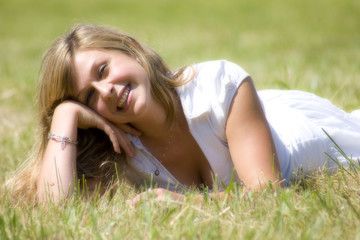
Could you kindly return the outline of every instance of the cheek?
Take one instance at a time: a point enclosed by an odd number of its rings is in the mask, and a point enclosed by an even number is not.
[[[108,118],[106,117],[108,116],[110,112],[107,106],[103,101],[99,100],[94,104],[94,105],[93,109],[100,115],[104,117],[104,118]]]

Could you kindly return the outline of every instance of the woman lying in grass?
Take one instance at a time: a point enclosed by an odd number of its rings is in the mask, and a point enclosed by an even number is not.
[[[174,72],[169,69],[158,54],[129,36],[105,27],[89,25],[78,25],[67,35],[56,40],[46,54],[42,65],[42,79],[38,97],[41,136],[39,149],[18,174],[7,183],[13,186],[14,195],[44,201],[49,197],[56,201],[72,195],[77,179],[86,179],[90,192],[101,182],[102,189],[109,189],[117,175],[135,187],[158,186],[153,192],[160,199],[167,193],[174,198],[182,199],[182,193],[190,189],[212,189],[216,186],[221,189],[228,184],[235,168],[234,181],[242,181],[248,190],[262,189],[269,181],[274,186],[284,186],[290,181],[323,168],[337,169],[337,164],[331,159],[336,159],[343,165],[349,164],[346,157],[338,152],[329,136],[337,142],[347,155],[356,160],[360,157],[360,119],[337,108],[328,101],[309,93],[294,91],[268,90],[256,92],[252,79],[242,68],[233,63],[225,61],[213,61],[182,68]]]

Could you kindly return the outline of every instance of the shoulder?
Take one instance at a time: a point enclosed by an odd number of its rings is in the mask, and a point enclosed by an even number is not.
[[[196,88],[201,91],[205,91],[209,94],[213,91],[217,91],[221,89],[226,88],[232,87],[237,88],[245,78],[249,76],[249,75],[243,68],[236,64],[232,62],[225,60],[214,60],[195,64],[187,68],[184,73],[186,77],[193,76],[192,80],[181,86],[179,90],[190,90]]]
[[[242,79],[248,76],[248,74],[243,68],[236,64],[232,62],[225,60],[216,60],[212,61],[209,61],[196,64],[190,67],[194,72],[195,70],[195,76],[194,80],[200,80],[204,78],[209,79],[219,79],[230,78],[230,80],[241,79]]]
[[[189,110],[189,115],[194,116],[200,115],[202,113],[207,112],[214,108],[222,109],[226,112],[237,89],[243,80],[247,78],[249,75],[243,68],[236,64],[226,60],[218,60],[214,61],[209,61],[196,64],[186,69],[185,74],[194,75],[193,79],[177,89],[179,95],[186,114]]]

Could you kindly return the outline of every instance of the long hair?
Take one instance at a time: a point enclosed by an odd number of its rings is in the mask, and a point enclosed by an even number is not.
[[[34,201],[36,197],[38,176],[44,152],[48,142],[47,135],[50,129],[54,110],[63,100],[75,100],[72,62],[77,50],[112,50],[121,52],[138,59],[149,76],[152,96],[161,104],[167,113],[169,126],[176,122],[176,101],[174,92],[175,88],[185,83],[183,76],[184,67],[173,74],[160,56],[150,48],[140,43],[129,35],[107,27],[87,24],[80,24],[71,29],[69,33],[56,39],[44,56],[40,70],[39,89],[37,96],[39,124],[38,132],[40,141],[29,158],[25,161],[12,178],[6,181],[14,200],[21,198],[27,201]],[[92,179],[96,178],[106,184],[110,185],[115,173],[115,163],[119,163],[124,160],[125,156],[119,156],[114,152],[110,141],[104,132],[96,129],[79,130],[78,135],[79,144],[77,148],[77,171],[79,178]]]

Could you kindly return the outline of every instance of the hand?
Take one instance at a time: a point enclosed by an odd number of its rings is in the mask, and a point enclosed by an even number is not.
[[[175,200],[182,201],[186,198],[185,197],[183,194],[172,192],[168,190],[161,188],[158,188],[154,189],[149,189],[148,191],[140,193],[141,194],[136,195],[133,199],[129,200],[126,201],[126,204],[130,206],[137,206],[140,201],[144,199],[150,199],[157,201],[163,201],[169,199]]]
[[[61,111],[63,116],[69,113],[69,111],[76,114],[77,118],[77,124],[78,128],[86,129],[89,128],[97,128],[104,131],[109,137],[113,145],[115,152],[121,153],[120,147],[122,147],[127,155],[131,157],[135,156],[135,152],[133,147],[126,135],[128,133],[139,136],[140,134],[137,130],[126,124],[120,124],[118,127],[108,121],[93,110],[86,106],[78,102],[74,101],[64,101],[55,109],[54,116],[57,112]]]

